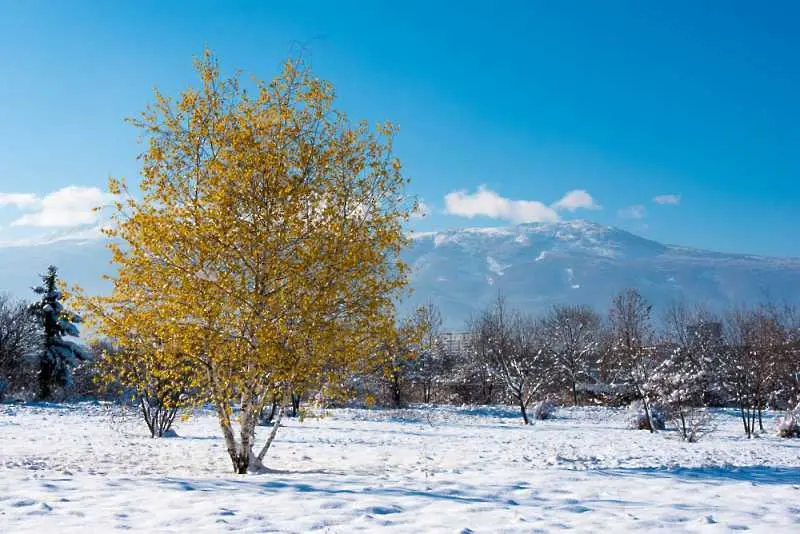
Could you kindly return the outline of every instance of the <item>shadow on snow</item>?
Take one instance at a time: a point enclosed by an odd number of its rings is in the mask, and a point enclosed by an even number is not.
[[[644,477],[667,478],[679,480],[707,483],[738,482],[750,482],[757,485],[800,485],[800,468],[796,467],[736,466],[728,467],[690,467],[668,468],[624,468],[599,470],[595,472],[607,476],[618,477]]]

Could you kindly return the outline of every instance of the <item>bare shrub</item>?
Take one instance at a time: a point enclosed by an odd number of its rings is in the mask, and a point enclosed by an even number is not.
[[[705,436],[714,431],[715,427],[713,414],[710,410],[700,407],[684,407],[680,410],[670,412],[670,416],[682,439],[687,442],[691,443],[695,443]]]
[[[542,400],[544,401],[540,401],[533,406],[532,414],[536,420],[545,420],[552,419],[555,415],[556,409],[556,405],[546,400]]]

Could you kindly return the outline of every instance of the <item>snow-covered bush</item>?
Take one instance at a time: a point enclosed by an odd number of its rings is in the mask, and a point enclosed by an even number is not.
[[[632,429],[641,430],[651,430],[651,426],[645,410],[644,405],[641,401],[636,401],[631,403],[628,409],[628,427]],[[650,414],[650,419],[652,419],[655,430],[664,430],[667,417],[664,409],[659,406],[654,404],[649,404]]]
[[[710,412],[704,408],[704,401],[708,388],[708,363],[695,347],[690,345],[674,345],[665,351],[663,360],[651,377],[649,388],[671,420],[683,440],[689,442],[695,442],[711,430],[712,417]]]
[[[700,440],[704,436],[715,430],[715,419],[712,411],[704,407],[683,407],[679,409],[670,409],[669,415],[677,430],[683,440],[690,443],[694,443]]]
[[[777,423],[777,433],[779,437],[789,438],[800,437],[800,404],[793,410],[787,412],[785,416],[778,418]]]
[[[536,403],[533,407],[533,415],[536,420],[546,420],[551,419],[554,417],[556,410],[556,406],[552,403],[546,400]]]

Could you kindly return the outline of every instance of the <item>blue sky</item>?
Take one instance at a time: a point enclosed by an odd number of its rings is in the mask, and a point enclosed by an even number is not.
[[[264,78],[274,75],[281,60],[302,44],[319,75],[336,85],[340,106],[354,118],[397,121],[401,129],[396,148],[412,181],[411,189],[429,208],[429,216],[415,223],[420,230],[538,220],[581,218],[618,226],[663,242],[720,250],[800,257],[800,132],[800,35],[796,30],[800,7],[796,2],[595,2],[585,1],[541,2],[327,2],[52,2],[0,0],[0,243],[73,228],[92,219],[85,207],[97,201],[109,175],[136,177],[136,133],[122,120],[139,112],[150,99],[153,85],[172,95],[194,80],[190,59],[207,45],[219,56],[224,70],[239,68]]]

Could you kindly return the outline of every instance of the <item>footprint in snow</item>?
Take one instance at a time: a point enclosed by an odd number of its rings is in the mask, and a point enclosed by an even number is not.
[[[582,505],[575,504],[573,505],[566,506],[561,509],[570,512],[580,514],[588,512],[592,510],[592,509]]]
[[[54,509],[46,503],[41,503],[40,506],[27,513],[30,515],[43,515],[49,513]]]
[[[366,511],[373,514],[380,515],[386,515],[403,512],[402,508],[396,505],[392,505],[390,506],[376,506],[368,508]]]

